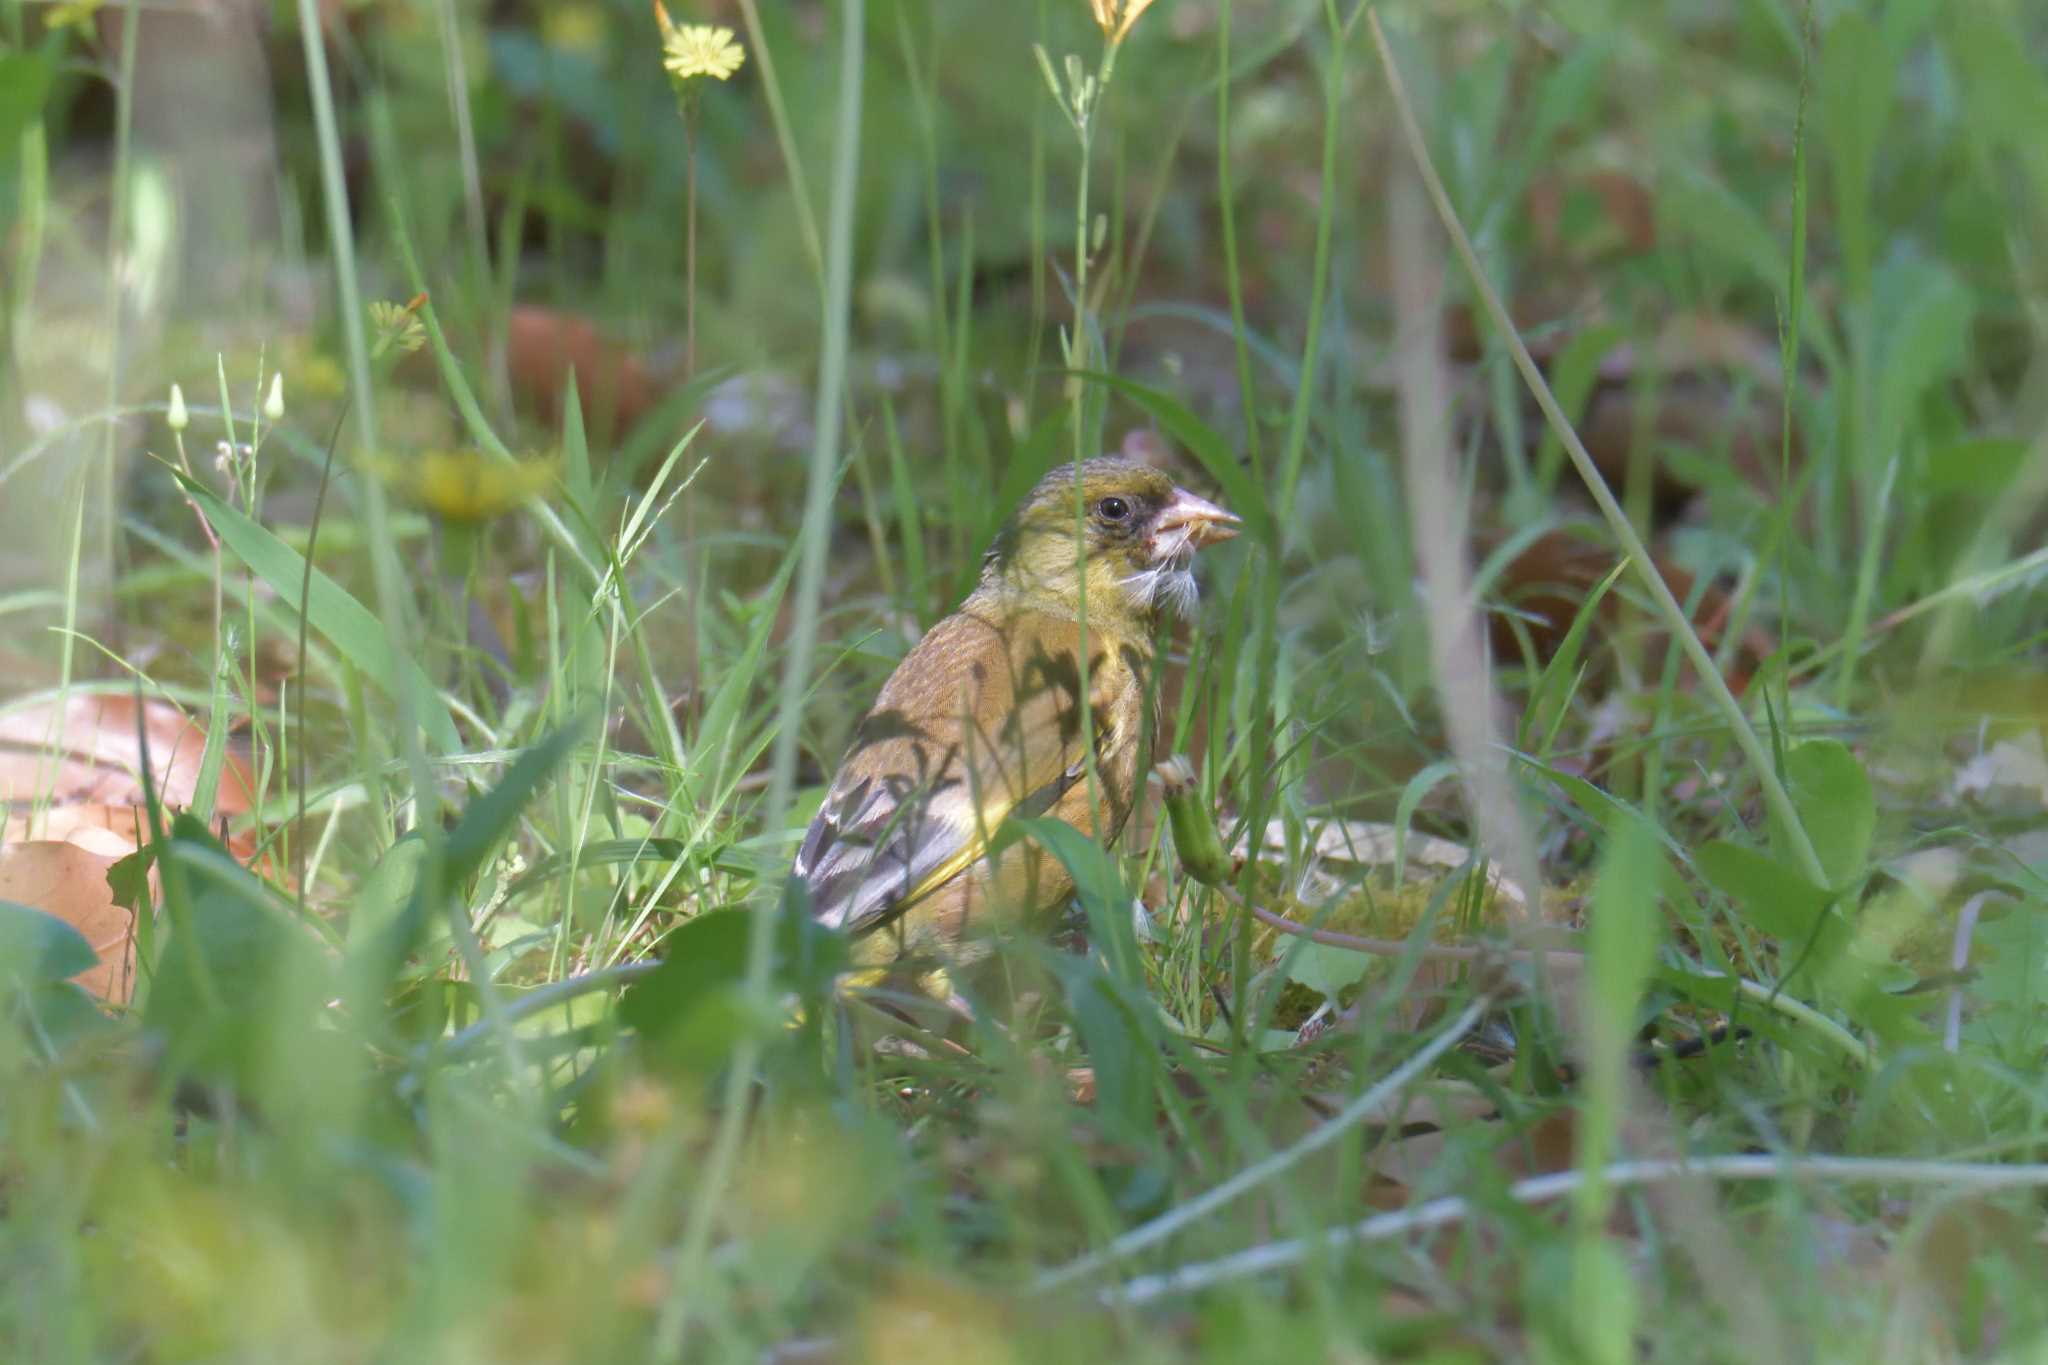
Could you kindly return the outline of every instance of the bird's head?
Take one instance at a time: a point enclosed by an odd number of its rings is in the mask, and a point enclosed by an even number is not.
[[[983,564],[983,590],[1024,596],[1040,604],[1073,607],[1079,600],[1084,565],[1088,613],[1148,617],[1167,605],[1184,613],[1195,603],[1196,587],[1190,566],[1197,548],[1235,536],[1239,518],[1176,484],[1166,473],[1136,461],[1106,457],[1057,468],[1035,487],[997,537]]]

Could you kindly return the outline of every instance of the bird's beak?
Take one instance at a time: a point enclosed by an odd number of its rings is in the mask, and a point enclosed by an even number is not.
[[[1230,539],[1236,535],[1241,522],[1236,515],[1184,489],[1176,488],[1172,496],[1161,511],[1155,525],[1158,532],[1169,533],[1185,529],[1188,533],[1188,543],[1198,547]]]

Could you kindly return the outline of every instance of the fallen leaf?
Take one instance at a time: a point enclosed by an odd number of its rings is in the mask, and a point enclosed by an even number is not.
[[[0,898],[49,913],[76,928],[100,956],[100,965],[74,978],[81,986],[107,999],[124,1003],[131,993],[133,981],[133,940],[131,915],[114,904],[106,877],[114,859],[72,842],[45,840],[13,843],[0,848]]]
[[[559,421],[568,375],[574,371],[579,401],[587,421],[608,421],[612,430],[628,431],[661,399],[667,387],[635,353],[604,336],[590,319],[544,306],[526,304],[513,307],[506,323],[506,363],[513,389],[550,425]]]
[[[157,799],[170,807],[188,808],[195,800],[206,735],[201,725],[164,701],[141,702],[142,738],[138,738],[137,699],[126,695],[73,695],[59,712],[49,703],[0,709],[0,799],[15,807],[47,800],[47,804],[143,805],[142,740],[146,740]],[[246,764],[229,751],[213,805],[217,815],[235,816],[248,812],[254,784]]]
[[[1498,597],[1515,610],[1541,664],[1553,657],[1589,594],[1616,566],[1615,551],[1563,529],[1538,537],[1500,572]],[[1710,584],[1699,596],[1692,615],[1693,627],[1710,651],[1718,650],[1725,638],[1734,603],[1726,592]],[[1755,670],[1776,648],[1776,641],[1759,626],[1745,629],[1726,681],[1739,696]],[[1497,611],[1488,615],[1489,635],[1497,657],[1519,660],[1521,647],[1510,616]],[[1696,585],[1693,574],[1652,551],[1652,562],[1680,604],[1692,599]],[[1622,620],[1623,599],[1611,591],[1598,603],[1599,624],[1611,630]],[[1482,550],[1499,543],[1503,536],[1479,537]]]

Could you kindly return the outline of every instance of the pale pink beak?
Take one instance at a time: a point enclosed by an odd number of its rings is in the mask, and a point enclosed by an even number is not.
[[[1241,523],[1240,518],[1219,506],[1181,488],[1176,488],[1154,523],[1155,533],[1163,535],[1183,530],[1188,533],[1188,543],[1198,548],[1235,537]]]

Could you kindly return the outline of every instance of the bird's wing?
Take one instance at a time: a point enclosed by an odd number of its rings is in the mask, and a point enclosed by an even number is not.
[[[902,662],[859,727],[849,752],[801,846],[793,871],[810,889],[813,913],[821,922],[858,934],[883,926],[973,865],[1008,816],[1043,813],[1085,774],[1077,659],[1079,634],[1073,623],[1031,614],[1003,618],[965,610],[939,623]],[[1110,672],[1128,665],[1109,661],[1099,632],[1090,632],[1090,693],[1101,699]],[[1124,742],[1099,701],[1095,708],[1098,755]]]

